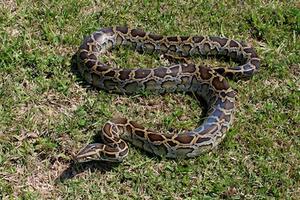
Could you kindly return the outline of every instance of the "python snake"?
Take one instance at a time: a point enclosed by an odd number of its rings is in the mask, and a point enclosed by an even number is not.
[[[178,134],[170,134],[160,133],[147,129],[135,122],[122,118],[115,119],[106,123],[103,127],[101,135],[103,143],[89,144],[80,150],[74,159],[79,162],[84,162],[92,160],[100,160],[112,162],[121,162],[128,154],[128,144],[124,141],[129,141],[134,145],[159,156],[171,158],[187,158],[194,157],[217,146],[223,139],[232,122],[235,105],[235,92],[229,85],[225,77],[237,79],[250,77],[259,69],[260,61],[253,47],[241,42],[223,37],[201,36],[163,36],[127,27],[111,27],[100,29],[85,38],[77,53],[78,69],[85,80],[94,86],[107,91],[125,94],[132,94],[147,91],[159,94],[173,92],[191,92],[202,97],[208,106],[207,116],[201,125],[194,130]],[[225,68],[221,67],[210,68],[189,63],[184,63],[147,69],[128,69],[114,68],[100,61],[102,55],[120,46],[127,46],[140,53],[170,55],[180,57],[215,56],[227,57],[240,64],[239,66]]]

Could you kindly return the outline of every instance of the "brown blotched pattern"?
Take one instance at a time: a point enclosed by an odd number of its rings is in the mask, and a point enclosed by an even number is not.
[[[194,130],[180,134],[165,134],[145,129],[142,125],[124,118],[115,119],[106,123],[103,128],[101,136],[104,143],[89,144],[80,151],[74,158],[80,162],[94,160],[103,160],[113,162],[120,162],[128,155],[128,146],[125,140],[145,150],[160,156],[171,158],[187,158],[194,157],[213,148],[222,141],[232,121],[235,107],[235,93],[224,77],[237,78],[251,77],[259,68],[260,60],[252,47],[240,42],[226,38],[213,36],[171,36],[167,37],[146,32],[140,29],[133,29],[126,27],[110,27],[100,29],[85,39],[78,51],[78,68],[86,81],[101,89],[122,94],[132,94],[144,91],[154,92],[159,94],[169,92],[192,92],[204,99],[209,107],[206,119],[199,127]],[[165,66],[148,69],[130,69],[112,68],[105,63],[101,63],[99,58],[102,54],[121,45],[128,46],[134,50],[143,53],[149,53],[164,54],[178,58],[183,57],[215,55],[228,57],[242,64],[240,66],[226,68],[220,67],[212,68],[191,64],[178,64],[171,66]]]

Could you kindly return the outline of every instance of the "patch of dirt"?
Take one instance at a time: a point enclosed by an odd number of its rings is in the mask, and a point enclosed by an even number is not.
[[[0,1],[0,6],[5,10],[7,10],[11,12],[12,13],[16,11],[18,6],[17,7],[17,2],[14,0],[7,0],[3,1]]]

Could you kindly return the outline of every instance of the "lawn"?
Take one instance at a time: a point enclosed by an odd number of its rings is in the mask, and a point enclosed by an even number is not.
[[[256,0],[234,1],[225,0],[221,1],[164,1],[153,3],[155,1],[85,1],[81,0],[33,1],[27,0],[21,1],[5,0],[0,3],[0,199],[213,199],[299,199],[300,193],[300,12],[300,4],[296,0],[286,1],[260,1]],[[148,94],[143,94],[132,96],[113,94],[98,90],[88,85],[72,70],[72,57],[76,52],[84,37],[101,27],[109,27],[115,25],[126,25],[165,35],[208,35],[223,36],[247,42],[254,46],[261,59],[261,70],[248,80],[230,81],[230,85],[237,91],[237,109],[235,115],[235,120],[224,141],[215,149],[194,159],[176,160],[161,158],[148,154],[130,144],[129,156],[122,163],[114,165],[102,162],[95,162],[77,165],[72,163],[72,154],[76,153],[83,145],[94,141],[96,133],[106,121],[116,116],[123,116],[140,122],[151,128],[162,131],[180,131],[193,129],[201,119],[203,109],[193,97],[185,94],[168,94],[159,96]],[[121,66],[134,67],[150,67],[165,63],[157,56],[142,55],[125,49],[111,54],[114,63]],[[225,66],[234,64],[210,58],[208,59],[195,59],[196,63]]]

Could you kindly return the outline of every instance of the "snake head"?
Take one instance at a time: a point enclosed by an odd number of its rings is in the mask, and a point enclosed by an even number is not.
[[[124,157],[126,157],[128,153],[128,149],[126,143],[121,142],[122,144],[123,149],[121,150],[117,147],[112,146],[114,145],[110,145],[98,143],[89,144],[80,150],[73,158],[74,161],[80,163],[92,161],[99,161],[116,162],[120,162],[122,161]]]
[[[96,160],[103,160],[102,155],[101,155],[103,151],[104,147],[104,145],[100,143],[92,143],[94,144],[89,144],[80,150],[73,158],[74,161],[79,163],[91,161]]]

